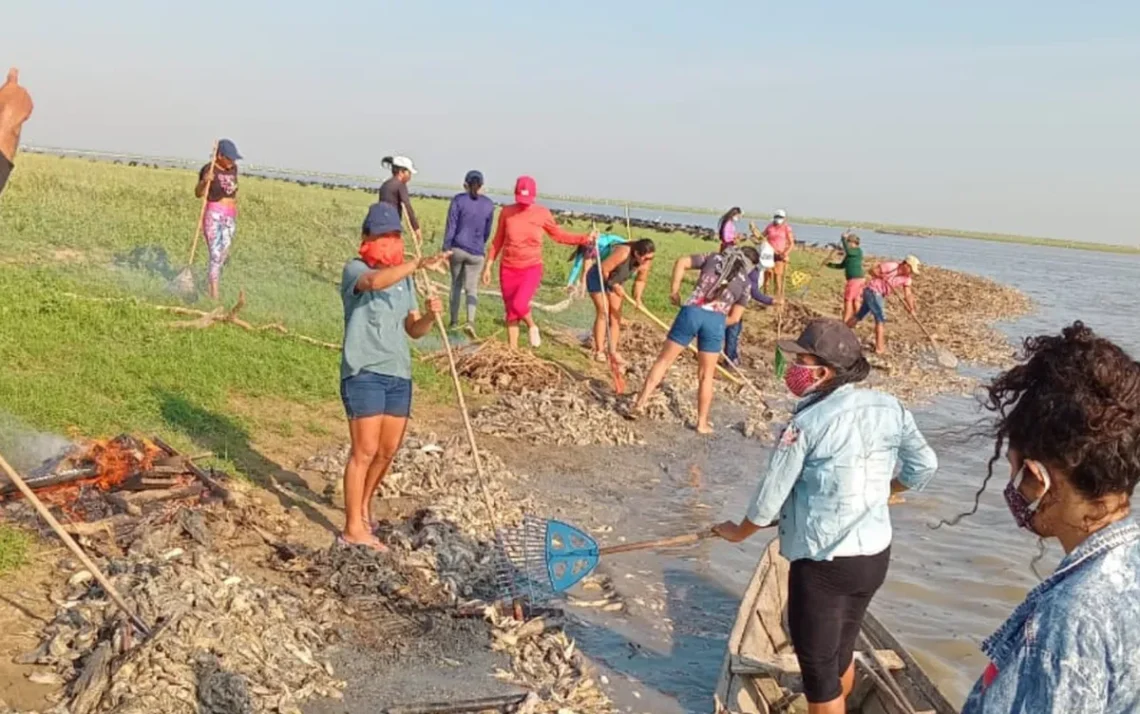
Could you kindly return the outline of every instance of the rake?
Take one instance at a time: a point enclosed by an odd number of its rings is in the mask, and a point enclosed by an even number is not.
[[[206,177],[206,188],[202,197],[202,202],[192,241],[192,245],[187,265],[171,282],[171,289],[186,296],[192,295],[196,289],[192,270],[198,241],[204,229],[203,223],[209,198],[210,185],[214,177],[214,168],[217,161],[217,153],[219,141],[215,140]]]
[[[710,530],[653,540],[604,547],[600,547],[593,538],[578,528],[560,521],[543,519],[528,515],[518,527],[501,531],[497,534],[495,568],[497,584],[504,599],[526,599],[534,603],[554,599],[589,575],[597,566],[601,557],[634,551],[688,546],[716,535]]]

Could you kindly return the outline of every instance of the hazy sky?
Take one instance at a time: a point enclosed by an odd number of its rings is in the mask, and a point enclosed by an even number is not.
[[[396,152],[413,156],[425,181],[459,183],[467,168],[481,168],[493,187],[508,186],[519,172],[535,174],[541,191],[718,207],[736,204],[760,214],[781,206],[796,214],[1023,233],[1140,244],[1140,2],[865,0],[861,2],[740,2],[648,0],[490,2],[241,0],[180,2],[36,0],[5,5],[0,65],[17,64],[36,101],[36,113],[24,133],[25,143],[191,157],[203,156],[217,133],[234,139],[250,162],[285,167],[378,175],[380,157]]]

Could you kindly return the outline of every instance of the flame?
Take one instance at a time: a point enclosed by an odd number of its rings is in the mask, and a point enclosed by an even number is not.
[[[134,475],[151,469],[155,459],[164,453],[150,441],[125,435],[121,435],[110,439],[92,440],[67,460],[75,468],[95,467],[95,476],[37,489],[37,496],[47,504],[57,506],[69,517],[82,517],[77,502],[84,487],[93,487],[103,492],[110,491]]]

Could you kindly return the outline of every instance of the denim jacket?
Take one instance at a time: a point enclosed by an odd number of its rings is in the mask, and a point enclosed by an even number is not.
[[[846,384],[821,399],[803,399],[780,438],[747,513],[748,520],[763,527],[779,517],[780,552],[789,560],[805,559],[820,560],[880,553],[890,545],[893,534],[887,505],[896,466],[901,460],[899,482],[911,489],[923,489],[937,470],[937,457],[917,427],[910,412],[893,396]]]
[[[1140,524],[1130,517],[1100,530],[1067,555],[1052,575],[1033,590],[1009,618],[981,647],[992,662],[967,698],[962,714],[1122,714],[1140,712]]]

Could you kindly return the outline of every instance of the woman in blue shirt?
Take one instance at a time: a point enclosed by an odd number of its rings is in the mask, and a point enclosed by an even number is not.
[[[963,706],[963,714],[1123,714],[1140,711],[1140,526],[1130,512],[1130,498],[1140,478],[1140,365],[1119,347],[1076,321],[1059,335],[1042,335],[1025,340],[1023,362],[997,377],[988,387],[984,406],[995,415],[991,427],[995,444],[983,490],[1004,450],[1011,474],[1003,492],[1014,523],[1036,537],[1057,539],[1066,554],[1054,573],[1037,586],[981,649],[991,660]]]
[[[855,333],[836,319],[817,319],[810,322],[796,341],[780,341],[779,349],[796,357],[784,376],[787,388],[798,397],[803,397],[777,445],[744,519],[739,523],[728,521],[714,529],[724,539],[738,543],[778,519],[781,552],[790,562],[788,607],[789,631],[800,666],[810,714],[842,714],[854,683],[853,652],[865,611],[888,572],[892,534],[888,503],[892,493],[924,487],[937,470],[937,459],[906,408],[893,396],[853,386],[868,376],[870,368]]]
[[[450,294],[450,329],[458,327],[460,301],[465,294],[467,329],[474,337],[474,328],[478,298],[478,285],[485,259],[485,245],[491,234],[494,210],[494,203],[482,193],[484,178],[480,171],[473,170],[466,173],[464,185],[466,190],[452,198],[449,208],[442,250],[450,252],[451,289]]]

